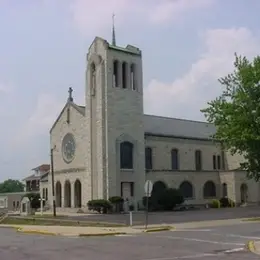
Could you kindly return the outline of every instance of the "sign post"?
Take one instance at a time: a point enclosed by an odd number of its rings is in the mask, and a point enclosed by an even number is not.
[[[151,195],[153,187],[153,184],[151,180],[147,180],[145,183],[144,188],[146,199],[146,214],[145,225],[145,229],[147,229],[148,223],[148,219],[149,203],[149,198]]]
[[[40,199],[39,197],[40,203],[41,213],[41,217],[43,214],[43,202],[45,199],[41,197]]]

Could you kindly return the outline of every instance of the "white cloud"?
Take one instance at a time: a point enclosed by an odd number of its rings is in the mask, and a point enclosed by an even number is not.
[[[176,79],[171,83],[165,83],[157,79],[152,80],[145,89],[144,94],[145,112],[151,114],[157,114],[167,116],[185,117],[203,119],[203,115],[201,115],[200,110],[207,102],[214,98],[220,93],[221,89],[217,79],[225,75],[233,70],[234,55],[235,51],[239,54],[251,57],[258,54],[260,50],[260,39],[254,36],[251,31],[245,28],[234,28],[230,29],[220,29],[210,30],[203,34],[206,50],[196,62],[192,64],[188,72],[181,77]]]
[[[13,90],[14,88],[12,85],[8,84],[4,84],[0,83],[0,93],[10,94]]]
[[[108,28],[111,27],[112,19],[112,13],[116,13],[116,24],[117,26],[129,20],[133,21],[137,19],[141,19],[145,22],[156,24],[161,24],[166,23],[172,20],[176,20],[184,16],[189,11],[202,8],[210,5],[216,1],[214,0],[162,0],[158,1],[148,0],[94,0],[96,1],[88,0],[73,0],[70,10],[71,9],[74,20],[84,35],[90,36]]]
[[[53,95],[47,94],[39,94],[37,102],[35,109],[29,118],[19,130],[19,134],[12,141],[12,147],[16,149],[16,147],[34,140],[33,138],[42,134],[44,135],[48,134],[49,130],[59,114],[61,110],[64,105],[64,102],[62,103],[56,99]]]

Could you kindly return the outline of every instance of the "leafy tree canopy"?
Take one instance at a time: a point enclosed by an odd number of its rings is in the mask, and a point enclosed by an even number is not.
[[[24,190],[24,184],[18,180],[9,179],[7,180],[3,181],[5,182],[0,183],[0,193],[18,192],[23,192]]]
[[[224,144],[225,149],[230,150],[231,154],[237,153],[243,155],[245,160],[241,165],[241,169],[247,171],[248,177],[259,181],[260,177],[260,56],[255,57],[251,62],[245,57],[239,56],[235,54],[234,72],[218,80],[223,85],[224,89],[221,95],[214,100],[208,102],[208,107],[202,110],[209,123],[214,123],[217,129],[216,133],[214,137]]]

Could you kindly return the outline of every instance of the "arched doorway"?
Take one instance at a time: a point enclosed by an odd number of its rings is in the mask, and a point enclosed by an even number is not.
[[[206,200],[208,198],[212,198],[216,197],[216,186],[214,182],[212,181],[208,181],[204,184],[203,191],[203,196]]]
[[[74,204],[75,208],[81,208],[82,204],[82,189],[80,180],[76,180],[74,184]]]
[[[61,202],[62,194],[61,195],[62,189],[61,184],[58,180],[58,182],[56,182],[56,188],[55,186],[56,193],[55,191],[56,199],[55,197],[56,201],[56,205],[57,207],[61,207],[62,206]]]
[[[64,190],[64,207],[71,207],[71,185],[69,181],[67,180],[65,181]]]
[[[193,187],[191,183],[187,181],[184,181],[181,183],[179,188],[184,198],[185,199],[189,199],[193,198],[194,194],[193,189]]]
[[[248,186],[244,183],[242,184],[241,184],[240,188],[241,202],[242,203],[246,203],[248,198]]]
[[[222,196],[224,197],[228,197],[228,194],[227,185],[228,184],[224,183],[222,185]]]
[[[164,191],[167,187],[167,185],[162,181],[158,181],[154,183],[152,192],[151,196],[153,196],[157,194],[159,194]]]

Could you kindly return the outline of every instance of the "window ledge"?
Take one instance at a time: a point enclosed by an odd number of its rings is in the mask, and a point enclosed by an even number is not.
[[[128,172],[132,171],[131,172],[135,169],[122,169],[122,168],[119,170]]]
[[[188,198],[183,198],[186,200],[195,200],[195,197],[190,197]]]

